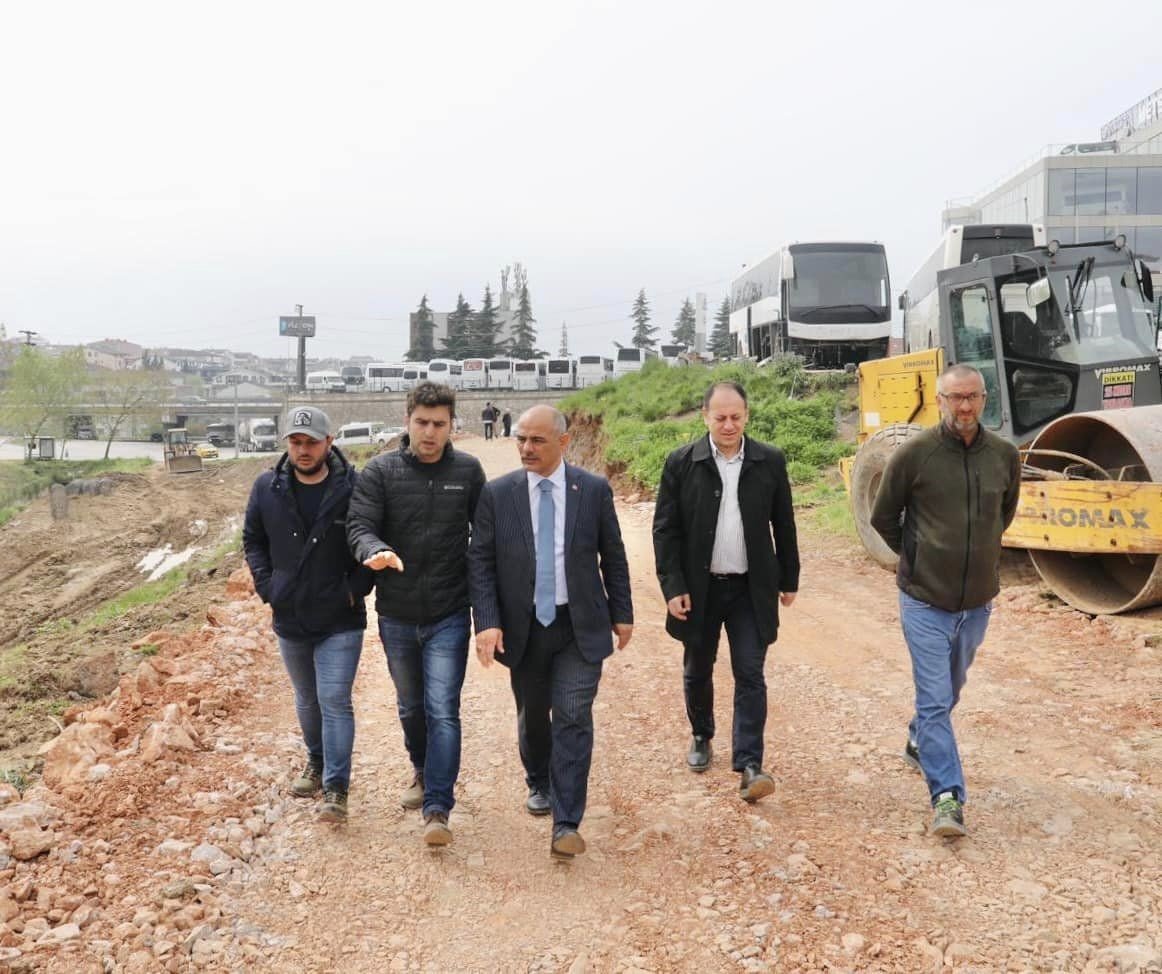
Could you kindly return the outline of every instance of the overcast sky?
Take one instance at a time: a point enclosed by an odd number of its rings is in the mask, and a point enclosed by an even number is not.
[[[572,353],[607,351],[630,336],[629,304],[643,286],[666,338],[683,299],[704,290],[712,313],[739,269],[794,239],[883,240],[897,292],[938,239],[944,202],[985,189],[1049,143],[1096,140],[1101,125],[1162,85],[1162,3],[1113,8],[1091,2],[934,4],[598,2],[404,3],[5,3],[0,51],[0,322],[63,343],[118,337],[149,345],[216,346],[283,356],[292,342],[277,337],[277,318],[299,303],[319,320],[310,356],[365,354],[397,359],[407,348],[407,316],[425,292],[435,310],[449,310],[461,289],[474,306],[505,264],[526,265],[541,347],[555,351],[565,321]]]

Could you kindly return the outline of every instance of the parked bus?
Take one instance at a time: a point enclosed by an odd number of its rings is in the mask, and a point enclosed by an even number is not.
[[[489,388],[508,389],[513,388],[513,360],[506,358],[497,358],[489,361],[487,365]]]
[[[428,379],[428,363],[420,362],[403,364],[403,373],[401,381],[401,390],[407,391],[413,388],[420,382]]]
[[[659,352],[661,360],[670,366],[687,365],[688,361],[682,357],[687,350],[686,344],[665,344],[660,346]]]
[[[541,360],[518,360],[513,362],[513,390],[533,391],[543,389],[545,378],[545,362]]]
[[[890,284],[884,245],[870,242],[791,243],[750,267],[732,282],[730,328],[733,354],[761,361],[785,352],[803,356],[809,364],[819,367],[838,367],[886,355],[891,321]]]
[[[483,389],[488,387],[488,361],[480,358],[463,359],[462,365],[461,388],[466,389]]]
[[[937,247],[914,275],[899,298],[899,308],[903,311],[902,344],[899,353],[932,347],[938,314],[937,272],[990,257],[1031,250],[1047,243],[1045,226],[1038,224],[983,225],[951,226],[946,232]]]
[[[461,387],[462,366],[459,361],[450,359],[433,359],[428,363],[427,374],[427,380],[447,385],[456,390]]]
[[[652,350],[630,347],[619,349],[613,367],[613,374],[615,378],[628,373],[640,371],[643,367],[646,361],[657,358],[657,353]]]
[[[613,375],[613,360],[607,357],[596,355],[581,355],[577,360],[575,375],[577,388],[585,388],[612,379]]]
[[[573,388],[576,384],[576,370],[577,364],[574,358],[549,358],[545,364],[545,388],[555,389],[564,388]]]
[[[370,363],[366,366],[365,377],[365,390],[369,392],[397,392],[403,390],[403,379],[404,365],[392,363]]]
[[[347,386],[340,372],[334,371],[318,371],[306,373],[306,392],[346,392]]]

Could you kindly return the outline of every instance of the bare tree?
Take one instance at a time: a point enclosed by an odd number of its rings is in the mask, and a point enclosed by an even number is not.
[[[125,420],[131,417],[154,418],[161,410],[161,404],[169,384],[163,372],[152,369],[130,370],[104,370],[92,379],[89,386],[89,399],[94,405],[97,413],[104,418],[106,430],[105,459],[109,457],[112,442]]]

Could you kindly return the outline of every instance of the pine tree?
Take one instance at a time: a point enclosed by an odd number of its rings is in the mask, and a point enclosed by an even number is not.
[[[655,326],[650,326],[650,314],[648,302],[643,287],[635,299],[631,313],[631,317],[635,322],[632,343],[634,347],[645,349],[654,350],[657,343],[653,336],[659,329]]]
[[[413,361],[428,361],[435,357],[434,336],[434,322],[425,293],[417,310],[410,315],[410,327],[411,343],[405,358]]]
[[[694,351],[696,332],[696,316],[694,306],[688,297],[682,305],[672,331],[672,343],[684,345],[687,351]]]
[[[448,334],[442,342],[442,351],[444,356],[452,359],[461,360],[475,355],[472,331],[473,311],[461,292],[458,296],[455,310],[448,315]]]
[[[501,325],[497,318],[497,309],[493,302],[493,298],[490,286],[486,285],[480,310],[472,317],[469,332],[471,336],[472,355],[484,358],[490,358],[497,354],[497,340]]]
[[[708,345],[708,352],[715,358],[727,358],[731,353],[730,322],[731,305],[729,296],[725,296],[716,314],[714,327]]]
[[[536,320],[532,313],[527,284],[523,284],[520,288],[516,315],[509,347],[510,354],[515,358],[528,360],[536,357],[536,331],[532,326]]]

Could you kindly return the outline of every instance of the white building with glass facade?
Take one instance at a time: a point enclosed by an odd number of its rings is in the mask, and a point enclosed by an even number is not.
[[[1065,244],[1110,240],[1123,233],[1130,247],[1151,266],[1156,282],[1162,274],[1162,87],[1103,126],[1098,141],[1048,146],[1019,170],[973,200],[951,201],[943,214],[943,229],[955,224],[993,224],[1044,223],[1047,237]]]

